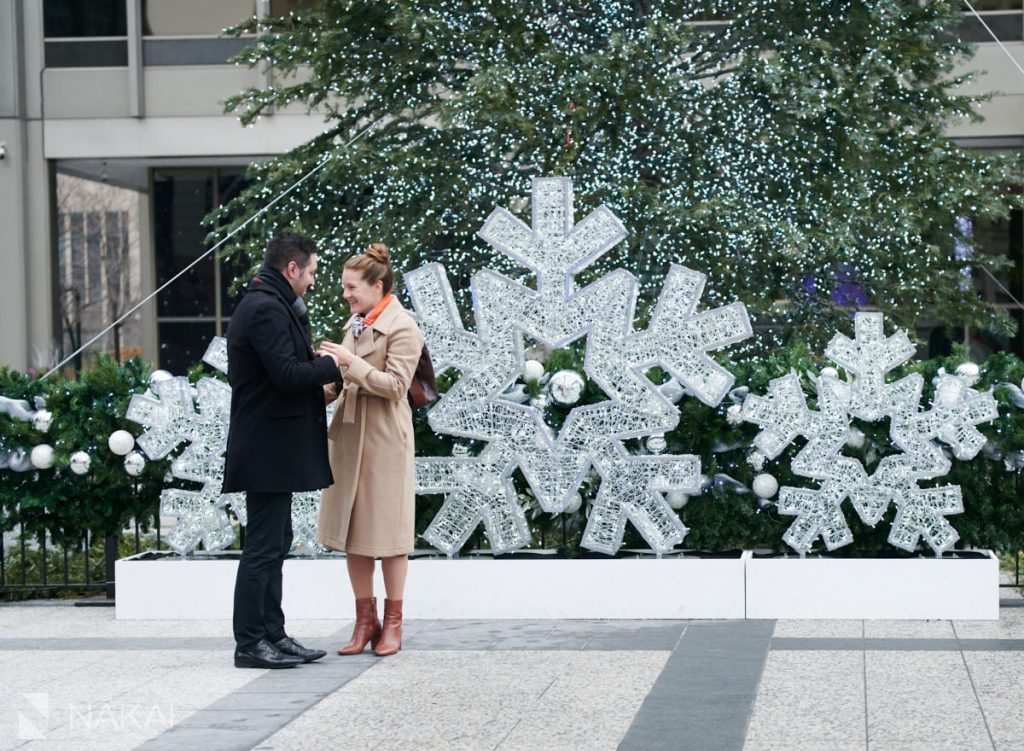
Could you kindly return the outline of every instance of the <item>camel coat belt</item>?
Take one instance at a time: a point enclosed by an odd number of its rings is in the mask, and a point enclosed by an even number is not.
[[[412,420],[407,395],[425,341],[413,320],[395,297],[371,326],[365,328],[358,340],[352,337],[350,319],[342,344],[357,356],[348,367],[342,369],[343,389],[330,385],[324,388],[327,403],[338,400],[328,431],[328,446],[334,484],[322,492],[316,540],[327,548],[360,555],[380,557],[408,554],[414,546],[415,496],[415,467]]]

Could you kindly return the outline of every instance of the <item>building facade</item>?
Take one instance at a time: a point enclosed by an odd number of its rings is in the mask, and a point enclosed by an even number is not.
[[[220,29],[252,16],[283,15],[311,4],[305,0],[0,0],[0,225],[3,229],[0,255],[5,273],[0,276],[0,364],[20,369],[46,369],[90,339],[203,254],[207,248],[200,218],[243,188],[246,164],[295,148],[324,129],[320,116],[280,110],[245,129],[223,111],[223,100],[250,86],[263,86],[269,73],[238,67],[227,60],[251,40],[219,38]],[[208,257],[90,347],[121,356],[138,354],[175,373],[199,360],[210,338],[223,332],[233,307],[227,289],[236,272],[225,262]],[[1004,51],[1024,66],[1024,0],[979,0],[974,4],[1006,48],[1000,47],[976,18],[966,20],[960,34],[980,44],[970,68],[985,71],[970,84],[971,91],[996,93],[981,109],[985,122],[952,124],[946,135],[971,148],[1024,150],[1024,77]],[[1017,300],[1024,299],[1024,228],[1018,211],[1005,222],[970,227],[987,252],[1011,255],[1016,264],[999,281]],[[988,341],[978,332],[965,332],[979,358],[996,349],[1021,350],[1021,339]],[[991,279],[977,279],[982,294],[1008,308],[1021,322],[1020,307]]]

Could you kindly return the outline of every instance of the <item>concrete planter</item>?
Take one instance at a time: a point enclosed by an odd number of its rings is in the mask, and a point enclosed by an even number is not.
[[[567,559],[417,558],[411,561],[404,609],[408,618],[482,619],[489,618],[687,619],[692,618],[744,618],[744,568],[749,553],[737,553],[735,557],[706,558],[683,556],[665,558]],[[230,618],[237,558],[232,556],[156,557],[144,554],[116,562],[116,616],[120,619],[181,619]],[[318,559],[288,559],[284,566],[284,610],[290,618],[350,618],[354,615],[344,558],[332,556]],[[383,582],[379,579],[375,590],[383,595]]]
[[[733,557],[693,557],[589,559],[463,557],[454,559],[419,557],[411,561],[405,609],[409,618],[478,619],[692,619],[786,618],[801,619],[998,619],[998,559],[989,551],[977,551],[956,557],[903,559],[759,558],[746,551]],[[118,619],[230,619],[237,557],[230,555],[198,555],[188,559],[144,554],[116,562],[116,614]],[[347,619],[354,616],[344,557],[330,556],[317,559],[288,559],[284,568],[284,606],[289,617]],[[379,566],[376,591],[384,596]]]
[[[999,619],[999,559],[990,551],[971,551],[948,557],[896,558],[890,559],[796,558],[766,558],[751,556],[746,563],[746,618],[833,619]]]

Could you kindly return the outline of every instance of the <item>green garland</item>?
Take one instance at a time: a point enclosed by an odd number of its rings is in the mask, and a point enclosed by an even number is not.
[[[7,531],[20,527],[27,536],[39,539],[46,532],[55,543],[76,546],[87,530],[92,536],[115,534],[134,518],[144,527],[153,521],[162,488],[181,482],[167,479],[168,461],[148,461],[142,475],[133,479],[123,469],[123,459],[107,448],[108,435],[119,428],[138,434],[141,428],[122,417],[132,395],[147,390],[149,366],[135,358],[122,365],[102,356],[76,380],[59,378],[43,382],[9,369],[0,369],[0,395],[29,401],[42,395],[54,419],[47,433],[36,431],[32,424],[0,414],[0,451],[49,443],[56,451],[54,468],[21,472],[0,469],[0,529]],[[679,515],[689,530],[685,547],[709,551],[761,548],[782,549],[781,536],[793,518],[778,515],[773,502],[757,498],[749,489],[758,471],[747,462],[757,427],[747,423],[731,424],[727,415],[732,399],[712,408],[691,397],[679,401],[680,422],[667,436],[667,453],[696,453],[709,483],[704,493],[689,498]],[[961,536],[960,545],[1012,552],[1024,549],[1024,504],[1021,500],[1021,475],[1009,461],[1024,456],[1024,412],[1014,389],[1024,378],[1024,362],[1011,354],[992,355],[981,368],[977,390],[993,389],[999,404],[1000,418],[979,427],[990,443],[973,461],[954,461],[952,471],[934,484],[956,483],[962,487],[965,512],[950,519]],[[583,503],[576,513],[555,515],[542,512],[521,475],[516,477],[520,498],[534,534],[534,547],[560,548],[565,556],[590,555],[578,544],[600,481],[593,472],[579,488]],[[817,360],[805,347],[798,345],[762,358],[750,358],[732,365],[737,386],[746,386],[753,393],[765,393],[770,381],[792,371],[814,375],[827,363]],[[841,555],[902,554],[887,544],[890,516],[873,528],[865,527],[847,505],[855,542],[835,553]],[[417,453],[423,456],[450,456],[457,445],[474,454],[482,443],[433,434],[421,409],[414,418]],[[892,450],[885,423],[858,425],[866,436],[862,448],[845,450],[872,469],[880,458]],[[926,384],[922,405],[929,405],[934,391],[930,380],[943,368],[949,373],[968,358],[961,349],[948,357],[917,362],[891,374],[890,381],[914,371],[923,374]],[[790,462],[802,445],[799,441],[759,471],[772,473],[781,485],[805,486],[809,481],[790,472]],[[578,346],[552,352],[546,360],[547,373],[569,368],[582,371],[582,349]],[[443,501],[442,495],[424,495],[417,498],[416,534],[423,533]],[[93,459],[88,474],[77,476],[67,468],[71,454],[82,449]],[[549,423],[557,429],[573,407],[549,401],[544,412]],[[579,404],[597,403],[607,397],[589,380]],[[627,527],[624,548],[647,547],[632,527]],[[454,383],[457,375],[447,371],[438,380],[442,393]],[[486,548],[486,538],[479,529],[467,546]],[[527,383],[527,393],[540,394],[541,383]],[[649,376],[658,383],[665,377],[655,368]],[[633,451],[644,450],[636,439],[626,444]],[[189,375],[193,382],[206,373],[197,369]]]
[[[0,369],[0,395],[31,401],[41,395],[54,418],[48,432],[36,431],[32,424],[0,415],[0,442],[6,451],[18,446],[28,448],[45,443],[54,447],[55,463],[51,469],[22,472],[0,470],[0,530],[9,531],[19,525],[26,536],[41,539],[45,532],[57,544],[76,546],[87,531],[92,537],[117,533],[133,519],[145,527],[153,520],[169,462],[148,462],[140,477],[132,478],[123,467],[124,458],[109,450],[107,440],[112,431],[123,429],[136,434],[138,427],[123,417],[131,396],[148,388],[148,365],[136,357],[121,365],[107,356],[98,354],[95,365],[76,380],[62,378],[40,381],[8,369]],[[91,458],[90,470],[84,475],[73,474],[68,466],[71,453],[84,450]]]

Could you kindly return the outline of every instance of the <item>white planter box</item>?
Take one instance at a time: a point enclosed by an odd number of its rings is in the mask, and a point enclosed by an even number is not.
[[[746,618],[774,619],[999,619],[999,559],[990,551],[976,551],[986,556],[977,558],[852,559],[826,558],[748,558],[746,570]]]
[[[405,613],[408,618],[469,619],[502,618],[685,619],[696,618],[735,619],[744,617],[744,569],[748,553],[729,558],[551,559],[495,560],[490,558],[412,559],[405,594]],[[145,555],[119,560],[116,564],[116,618],[121,619],[230,619],[237,560],[211,558],[141,560]],[[289,618],[353,618],[354,608],[343,557],[312,559],[288,559],[284,567],[284,609]],[[376,590],[382,599],[384,590],[378,565]]]
[[[687,619],[791,618],[796,619],[998,619],[998,559],[986,550],[984,558],[848,559],[812,558],[755,558],[748,552],[737,558],[538,559],[420,558],[411,561],[404,609],[409,618],[468,619],[510,618]],[[230,619],[237,560],[214,557],[143,559],[145,555],[116,562],[116,616],[120,619]],[[346,619],[355,616],[343,557],[289,560],[284,567],[284,607],[288,617]],[[376,591],[383,598],[384,589],[378,565]]]

